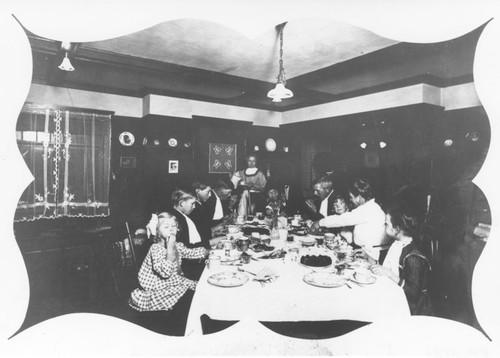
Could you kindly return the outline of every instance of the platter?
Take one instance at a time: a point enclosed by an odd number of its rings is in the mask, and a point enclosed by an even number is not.
[[[314,286],[326,288],[334,288],[343,286],[346,282],[344,278],[334,273],[326,272],[312,272],[307,274],[303,278],[304,282]]]
[[[219,272],[208,277],[208,283],[215,286],[220,287],[236,287],[241,286],[248,282],[249,278],[247,275],[241,272]]]

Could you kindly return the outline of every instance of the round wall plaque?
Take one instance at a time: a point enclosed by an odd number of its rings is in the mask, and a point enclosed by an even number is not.
[[[176,147],[178,143],[176,139],[174,138],[170,138],[168,141],[169,146],[174,147]]]
[[[119,142],[124,146],[131,146],[134,144],[135,140],[135,138],[133,134],[129,132],[125,131],[119,135]]]
[[[274,139],[270,138],[266,140],[265,144],[266,150],[272,152],[276,150],[276,143]]]

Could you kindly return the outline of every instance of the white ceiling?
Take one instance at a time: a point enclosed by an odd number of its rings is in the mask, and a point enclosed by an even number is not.
[[[279,38],[275,27],[252,39],[226,26],[205,20],[193,19],[182,19],[165,22],[138,32],[110,40],[83,43],[82,47],[186,66],[269,82],[275,81],[278,71],[279,47]],[[372,32],[341,22],[323,19],[302,19],[288,22],[284,30],[284,65],[287,79],[317,70],[399,43],[379,36]]]

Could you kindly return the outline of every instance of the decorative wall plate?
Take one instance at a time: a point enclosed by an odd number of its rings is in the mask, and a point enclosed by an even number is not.
[[[119,142],[124,146],[131,146],[133,145],[135,141],[135,137],[132,133],[125,131],[119,135]]]
[[[174,138],[170,138],[168,141],[169,146],[172,147],[176,147],[178,143],[176,139]]]
[[[265,144],[266,150],[272,152],[276,150],[276,143],[274,139],[270,138],[266,140]]]

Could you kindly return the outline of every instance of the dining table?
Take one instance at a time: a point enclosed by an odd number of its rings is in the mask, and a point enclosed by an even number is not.
[[[185,336],[203,335],[201,317],[206,314],[210,319],[226,321],[238,321],[244,318],[248,318],[263,322],[289,322],[351,320],[363,322],[373,322],[386,319],[407,317],[411,314],[403,289],[385,276],[371,275],[368,263],[342,250],[342,256],[339,250],[326,245],[315,244],[315,236],[309,235],[299,236],[284,235],[269,241],[268,246],[274,247],[272,252],[255,252],[249,247],[245,254],[251,257],[248,263],[242,263],[241,254],[236,245],[229,251],[222,248],[212,250],[212,254],[222,258],[221,264],[206,266],[197,285],[193,298],[187,320]],[[317,267],[302,258],[320,258],[329,261]],[[230,240],[237,241],[238,237],[227,235]]]

